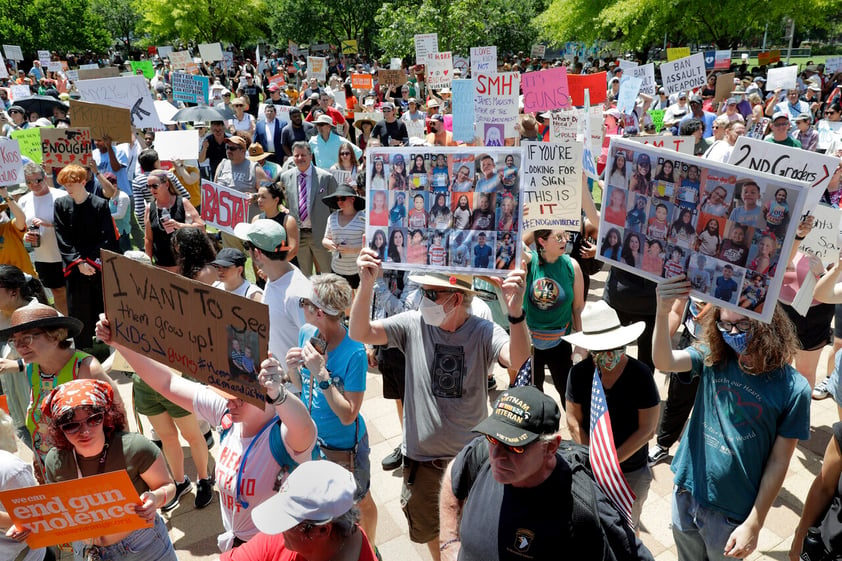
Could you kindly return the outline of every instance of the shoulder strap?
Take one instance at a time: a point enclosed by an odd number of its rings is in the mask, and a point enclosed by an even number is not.
[[[595,484],[589,462],[588,449],[583,445],[572,442],[563,441],[558,450],[560,454],[570,467],[572,476],[571,493],[573,498],[572,511],[572,537],[578,543],[589,543],[593,545],[589,559],[602,561],[606,559],[606,539],[599,518],[595,488]],[[598,551],[598,544],[602,544],[602,551]]]
[[[273,489],[276,493],[279,489],[287,474],[295,469],[299,464],[290,455],[283,442],[281,432],[281,422],[279,418],[273,425],[270,430],[270,449],[273,456],[280,469],[275,481]],[[320,449],[318,443],[316,443],[311,455],[311,460],[316,460],[320,458]]]

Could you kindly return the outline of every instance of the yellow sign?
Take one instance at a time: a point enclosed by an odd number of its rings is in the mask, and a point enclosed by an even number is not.
[[[667,60],[671,61],[690,56],[691,54],[689,47],[677,47],[675,48],[667,48]]]
[[[341,44],[342,54],[356,54],[358,51],[358,45],[357,40],[353,39],[349,39],[345,40],[342,40]]]

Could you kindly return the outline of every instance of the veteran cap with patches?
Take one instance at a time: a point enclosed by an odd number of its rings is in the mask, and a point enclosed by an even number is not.
[[[490,436],[503,443],[512,446],[521,446],[529,444],[543,435],[553,434],[559,430],[560,416],[559,407],[553,399],[533,386],[510,388],[503,392],[495,404],[492,414],[471,430]]]

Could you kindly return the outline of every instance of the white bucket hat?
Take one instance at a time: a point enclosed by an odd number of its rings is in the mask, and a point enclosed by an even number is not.
[[[603,301],[599,300],[588,304],[582,314],[582,331],[563,336],[562,339],[573,345],[581,347],[590,351],[601,351],[619,348],[637,340],[645,329],[645,323],[641,321],[627,326],[622,326],[615,310]]]

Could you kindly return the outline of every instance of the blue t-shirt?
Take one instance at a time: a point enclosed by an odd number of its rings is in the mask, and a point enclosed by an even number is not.
[[[405,205],[398,205],[396,204],[390,209],[389,214],[390,225],[403,225],[403,221],[406,217],[407,211]]]
[[[487,244],[482,247],[478,244],[473,247],[474,257],[474,267],[481,268],[489,268],[490,260],[492,254],[492,250],[491,246]]]
[[[716,289],[714,295],[715,297],[726,301],[730,301],[734,293],[738,287],[737,283],[733,278],[725,279],[723,275],[716,279]]]
[[[106,153],[101,153],[97,148],[93,151],[92,156],[97,165],[98,171],[102,173],[113,172],[117,179],[117,188],[129,195],[129,197],[133,197],[133,190],[128,175],[129,156],[126,145],[111,144],[118,162],[122,167],[118,170],[114,170],[111,165],[110,156]]]
[[[765,225],[765,221],[762,207],[758,206],[753,209],[748,210],[743,207],[741,208],[734,208],[730,214],[729,220],[752,227],[761,228]]]
[[[696,501],[703,506],[740,521],[746,520],[755,501],[763,473],[777,437],[804,439],[809,438],[811,393],[807,380],[789,365],[762,375],[751,375],[743,372],[733,359],[721,366],[705,367],[703,352],[693,347],[688,347],[692,362],[691,375],[701,377],[692,415],[671,467],[676,485],[691,491]]]
[[[326,367],[331,374],[332,383],[343,392],[364,392],[366,388],[366,376],[368,363],[364,345],[351,339],[346,332],[345,337],[339,345],[328,353]],[[344,426],[330,406],[324,393],[319,387],[318,380],[314,380],[311,416],[316,424],[318,431],[318,440],[332,448],[351,449],[365,433],[366,429],[362,415],[358,414],[359,426],[356,438],[354,432],[355,422]],[[306,407],[310,402],[310,372],[305,366],[301,368],[302,389],[301,398]],[[306,323],[299,331],[299,346],[303,347],[310,338],[318,334],[317,327]],[[333,391],[329,387],[327,391]]]

